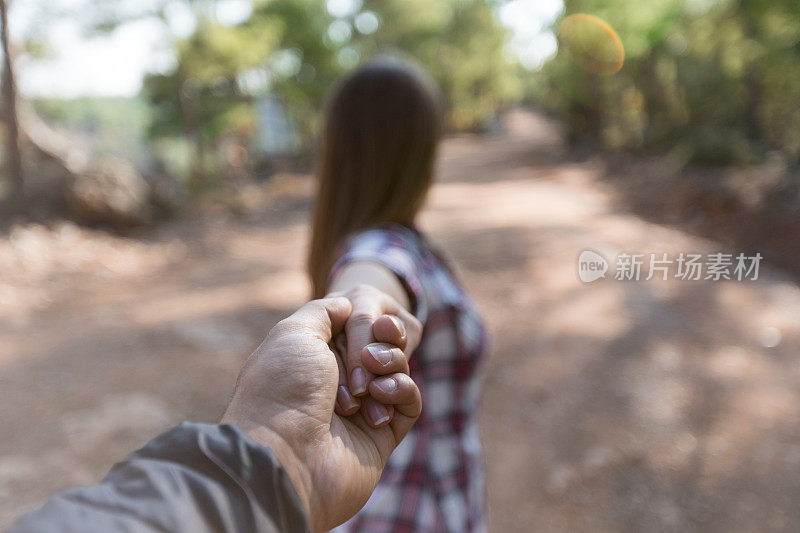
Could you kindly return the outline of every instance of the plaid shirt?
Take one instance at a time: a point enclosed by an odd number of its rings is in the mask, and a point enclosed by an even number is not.
[[[423,399],[423,411],[416,424],[391,456],[377,488],[364,508],[352,519],[334,531],[339,532],[466,532],[485,531],[484,477],[477,414],[481,385],[479,365],[487,346],[487,335],[481,317],[445,262],[415,229],[395,224],[387,224],[352,236],[345,242],[331,271],[331,281],[345,264],[355,261],[369,261],[381,263],[396,274],[410,295],[415,314],[424,326],[421,343],[410,359],[411,376],[419,386]]]

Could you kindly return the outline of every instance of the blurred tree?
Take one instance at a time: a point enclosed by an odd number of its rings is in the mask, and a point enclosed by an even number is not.
[[[400,54],[421,63],[441,85],[448,107],[449,124],[456,129],[476,129],[519,92],[516,64],[505,55],[506,30],[498,23],[494,3],[487,0],[419,0],[350,2],[348,10],[330,9],[325,0],[256,0],[249,18],[235,26],[224,26],[215,18],[213,9],[198,13],[198,23],[193,35],[175,42],[176,67],[170,72],[148,76],[143,90],[155,109],[151,133],[156,139],[179,135],[191,140],[193,147],[193,182],[202,183],[220,160],[217,152],[226,139],[235,138],[245,147],[256,132],[252,102],[269,93],[282,102],[306,147],[318,130],[324,96],[343,72],[380,53]]]
[[[255,119],[252,102],[269,91],[283,100],[306,139],[314,129],[314,119],[325,90],[341,72],[334,60],[334,52],[323,41],[331,19],[323,2],[306,0],[274,0],[255,4],[251,17],[242,23],[232,27],[223,26],[212,16],[205,14],[200,17],[196,31],[186,39],[178,40],[175,45],[176,67],[172,73],[149,75],[145,81],[144,92],[156,110],[150,130],[153,138],[166,137],[181,132],[194,146],[192,178],[196,185],[207,181],[208,170],[218,162],[217,151],[225,138],[237,138],[246,146],[255,133]]]
[[[693,161],[712,163],[752,163],[769,150],[779,150],[796,162],[800,156],[800,111],[796,104],[800,95],[800,4],[794,0],[660,0],[644,3],[629,0],[565,0],[565,15],[582,12],[595,15],[609,23],[619,34],[625,49],[625,66],[614,75],[598,75],[584,71],[562,46],[556,57],[541,72],[548,82],[538,96],[541,102],[566,117],[572,139],[598,139],[605,147],[677,149]]]
[[[15,196],[21,193],[24,183],[17,109],[17,92],[13,60],[13,53],[9,41],[8,18],[8,9],[7,0],[0,0],[0,23],[2,27],[0,31],[0,46],[2,47],[3,61],[2,91],[3,97],[3,114],[6,126],[6,167],[12,187],[12,192]]]

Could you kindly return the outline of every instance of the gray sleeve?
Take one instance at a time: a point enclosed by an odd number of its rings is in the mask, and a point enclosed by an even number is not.
[[[302,503],[289,478],[271,449],[260,446],[234,425],[210,425],[185,423],[159,436],[115,466],[97,486],[67,490],[49,499],[40,510],[24,517],[11,529],[11,533],[36,532],[228,532],[308,532],[309,528]]]

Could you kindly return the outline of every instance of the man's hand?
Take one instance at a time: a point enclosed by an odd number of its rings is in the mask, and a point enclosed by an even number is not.
[[[382,318],[380,314],[400,310],[384,303],[368,323],[363,313],[352,316],[358,320],[352,325],[347,322],[357,304],[342,296],[310,302],[274,327],[268,337],[250,357],[240,375],[233,398],[221,422],[236,424],[257,441],[273,449],[291,478],[308,511],[309,521],[316,531],[332,528],[354,515],[364,504],[375,487],[388,457],[413,425],[421,411],[421,398],[418,388],[403,369],[408,370],[401,361],[385,366],[365,361],[370,374],[386,374],[371,381],[366,388],[369,395],[379,403],[392,409],[391,422],[382,421],[377,429],[370,413],[370,424],[360,414],[346,418],[334,413],[340,381],[339,363],[329,344],[335,336],[347,327],[348,335],[357,329],[360,339],[369,339],[358,349],[368,351],[374,337],[373,326],[384,342],[378,344],[385,349],[388,342],[402,343],[402,331],[392,339],[390,323],[396,323],[391,317]],[[418,334],[413,339],[406,325],[406,348],[419,342]]]

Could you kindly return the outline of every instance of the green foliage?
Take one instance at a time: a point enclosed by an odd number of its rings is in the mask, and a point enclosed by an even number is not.
[[[563,48],[541,73],[548,82],[541,85],[538,100],[567,118],[571,139],[598,138],[605,147],[675,149],[687,154],[690,160],[706,163],[747,163],[759,159],[766,150],[781,150],[790,160],[800,158],[800,111],[797,106],[800,88],[800,5],[794,0],[654,0],[646,3],[629,0],[567,0],[565,14],[588,13],[603,19],[618,32],[626,52],[624,68],[608,77],[587,72]]]
[[[198,28],[191,36],[175,41],[176,68],[168,73],[150,75],[145,81],[144,94],[153,107],[154,120],[149,131],[153,139],[182,136],[194,145],[195,163],[192,173],[198,180],[220,172],[220,148],[232,139],[248,148],[256,132],[253,106],[259,97],[269,94],[281,100],[304,145],[310,146],[318,130],[324,98],[337,79],[353,66],[378,54],[388,53],[406,56],[422,64],[441,85],[448,107],[451,126],[460,129],[475,129],[505,103],[519,94],[515,64],[506,58],[503,49],[507,35],[496,19],[495,6],[489,0],[375,0],[356,5],[357,11],[336,17],[328,11],[325,0],[255,0],[250,18],[234,27],[225,27],[215,20],[210,9],[197,9]]]

